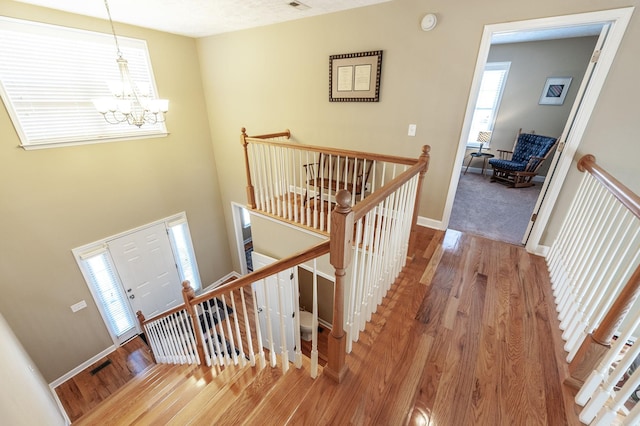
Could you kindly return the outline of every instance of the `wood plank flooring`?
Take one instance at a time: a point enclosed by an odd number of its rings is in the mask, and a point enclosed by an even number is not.
[[[195,377],[194,381],[165,378],[175,390],[172,396],[152,397],[152,403],[138,402],[124,408],[135,414],[120,422],[111,418],[111,424],[176,424],[345,425],[425,425],[442,426],[475,425],[578,425],[572,390],[561,384],[567,373],[544,260],[519,247],[453,231],[443,232],[420,228],[416,257],[407,266],[384,300],[347,358],[348,372],[342,384],[337,384],[322,375],[313,381],[308,376],[308,361],[304,370],[292,369],[286,374],[248,368],[234,373],[239,380],[231,385],[216,385],[218,377],[203,379],[203,370],[176,373]],[[97,409],[104,413],[122,412],[121,402],[116,401],[111,409],[108,400]],[[176,394],[190,395],[188,401],[177,400]],[[79,423],[94,424],[91,420],[91,413]],[[151,390],[144,392],[127,391],[134,395],[155,393]],[[164,407],[161,415],[153,413],[154,407]],[[201,387],[196,397],[192,386]]]

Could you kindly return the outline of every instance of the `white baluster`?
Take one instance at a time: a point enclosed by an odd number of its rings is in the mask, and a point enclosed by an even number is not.
[[[315,257],[313,260],[313,269],[312,310],[312,338],[311,361],[311,377],[315,379],[318,374],[318,314],[317,291],[317,262]]]
[[[233,290],[229,292],[229,296],[231,303],[231,307],[234,313],[233,317],[234,319],[235,340],[238,344],[238,349],[240,353],[239,359],[242,366],[246,366],[246,358],[244,350],[244,346],[239,324],[238,313],[235,301],[235,296]],[[242,289],[239,290],[241,293]]]
[[[270,311],[269,300],[269,294],[266,279],[262,279],[262,283],[264,291],[266,324],[268,336],[269,346],[270,363],[271,367],[276,367],[276,355],[274,347],[273,339],[273,335]]]
[[[233,335],[231,322],[230,315],[228,312],[228,306],[226,303],[226,297],[222,293],[221,298],[224,309],[224,322],[227,328],[228,342],[225,346],[230,345],[231,354],[230,354],[233,360],[234,365],[238,365],[238,359],[235,344],[235,340]],[[220,325],[222,326],[222,322]]]
[[[249,360],[251,367],[255,366],[255,354],[253,345],[251,329],[248,315],[247,306],[244,293],[245,293],[245,288],[239,289],[244,319],[246,337],[249,354]],[[257,326],[258,330],[259,330],[259,325]]]
[[[266,362],[264,352],[264,348],[260,325],[258,308],[256,291],[252,289],[252,295],[254,310],[254,315],[256,335],[258,342],[258,352],[259,364],[260,368],[264,368],[266,366]],[[259,285],[257,281],[254,285]]]
[[[294,269],[294,279],[293,281],[294,285],[293,294],[294,310],[295,314],[294,319],[294,337],[295,355],[294,364],[299,370],[302,366],[301,335],[300,337],[300,312],[299,299],[298,295],[300,294],[299,286],[298,269],[296,266]]]

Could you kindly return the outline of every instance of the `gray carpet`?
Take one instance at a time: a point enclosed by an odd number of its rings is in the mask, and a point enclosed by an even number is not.
[[[461,173],[449,224],[450,229],[477,234],[493,240],[503,241],[514,244],[520,244],[526,230],[531,215],[540,191],[542,183],[536,183],[534,187],[520,188],[511,188],[496,182],[490,182],[489,171],[485,177],[478,173],[472,173],[471,168],[466,175]]]

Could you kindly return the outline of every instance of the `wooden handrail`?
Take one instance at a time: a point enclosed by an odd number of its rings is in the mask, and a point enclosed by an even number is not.
[[[633,304],[637,298],[640,291],[640,265],[638,265],[634,272],[621,291],[598,326],[582,343],[569,365],[570,377],[564,382],[576,388],[580,388],[584,383],[586,379],[597,366],[611,346],[613,337]],[[580,158],[576,167],[582,172],[587,171],[599,182],[619,201],[638,218],[640,218],[640,197],[597,164],[593,155],[588,154]]]
[[[595,156],[588,154],[580,158],[577,165],[578,170],[582,172],[587,171],[604,186],[624,205],[637,217],[640,218],[640,197],[598,165],[597,166]]]
[[[372,209],[416,175],[422,172],[426,172],[426,168],[428,164],[428,155],[426,161],[420,161],[399,175],[391,181],[378,189],[356,205],[353,209],[354,215],[354,220],[356,221],[362,218]],[[430,148],[427,145],[422,148],[428,153]]]
[[[302,150],[321,153],[331,155],[365,159],[375,161],[380,161],[408,165],[414,165],[419,161],[415,158],[404,157],[350,150],[310,145],[296,145],[289,143],[276,141],[264,140],[261,136],[260,138],[252,137],[246,137],[245,141],[260,144],[266,144],[274,146],[289,148],[294,148]]]
[[[287,137],[285,138],[289,139],[291,135],[289,128],[282,132],[260,135],[248,136],[246,133],[246,128],[243,127],[241,130],[242,134],[248,139],[259,139],[263,140],[266,139],[270,139],[282,137]]]
[[[278,261],[228,283],[223,284],[211,291],[194,298],[189,302],[193,305],[203,302],[223,293],[241,288],[259,280],[263,279],[323,255],[329,253],[329,241],[324,241],[310,248]]]
[[[143,320],[139,323],[143,326],[150,323],[162,318],[166,317],[186,309],[186,308],[185,304],[182,304],[175,307],[155,315],[154,317],[147,319],[142,316]],[[139,310],[140,314],[142,314]],[[140,316],[137,317],[140,318]]]

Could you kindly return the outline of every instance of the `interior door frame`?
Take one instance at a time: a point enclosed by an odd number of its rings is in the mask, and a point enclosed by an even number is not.
[[[535,224],[532,228],[526,246],[528,252],[545,255],[548,248],[540,244],[543,233],[549,221],[552,211],[583,135],[597,101],[600,92],[631,17],[635,7],[625,7],[616,9],[512,22],[485,25],[478,54],[464,121],[462,126],[458,148],[452,174],[443,216],[443,228],[448,226],[459,181],[459,177],[466,151],[467,139],[485,65],[488,58],[492,38],[494,34],[603,23],[611,23],[611,28],[600,54],[598,64],[595,68],[581,104],[576,114],[574,125],[566,140],[563,153],[558,162],[553,178],[549,184]]]
[[[236,248],[239,261],[240,270],[240,274],[243,276],[248,274],[248,268],[245,256],[244,245],[244,241],[242,233],[242,226],[241,209],[247,209],[244,205],[232,201],[231,204],[232,212],[233,226],[236,243]]]

